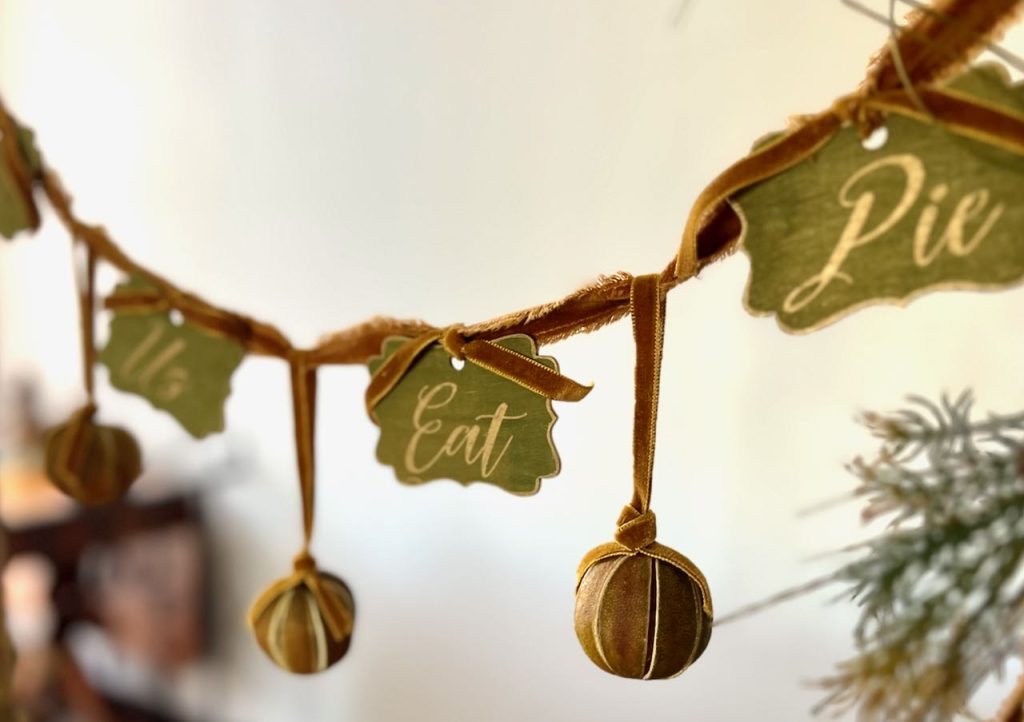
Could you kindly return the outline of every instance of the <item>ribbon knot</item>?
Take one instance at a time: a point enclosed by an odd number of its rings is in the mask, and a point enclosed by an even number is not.
[[[464,350],[467,342],[462,333],[464,326],[458,324],[449,326],[440,332],[440,342],[447,353],[453,358],[460,361],[465,360]]]
[[[856,127],[861,138],[866,138],[880,126],[883,121],[883,114],[877,109],[871,106],[866,88],[856,92],[837,98],[831,106],[831,113],[844,124],[850,124]]]
[[[374,411],[378,403],[390,393],[423,354],[437,342],[453,358],[470,362],[549,399],[563,401],[580,401],[592,389],[562,375],[556,370],[529,356],[524,355],[489,340],[481,339],[465,339],[462,325],[453,325],[442,329],[434,329],[407,341],[385,360],[372,376],[365,395],[365,404],[371,419],[375,419]]]
[[[296,572],[306,572],[315,571],[317,567],[315,559],[307,550],[302,550],[293,560],[293,567]]]
[[[640,512],[631,505],[626,505],[623,509],[618,520],[618,527],[615,533],[615,540],[632,551],[636,551],[648,546],[655,541],[657,531],[655,514],[650,510]]]

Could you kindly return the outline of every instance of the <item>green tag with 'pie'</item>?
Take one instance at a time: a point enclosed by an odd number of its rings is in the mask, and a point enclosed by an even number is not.
[[[811,158],[734,196],[730,201],[744,222],[743,247],[750,257],[751,273],[744,302],[754,314],[775,314],[782,329],[794,332],[814,331],[864,306],[880,303],[904,303],[928,291],[943,289],[997,289],[1018,283],[1024,276],[1024,156],[958,135],[935,125],[891,114],[884,122],[889,137],[881,149],[867,150],[853,127],[843,128]],[[1011,84],[1004,68],[987,64],[968,71],[947,85],[948,90],[1024,115],[1024,86]]]
[[[374,407],[381,434],[377,449],[377,460],[394,468],[398,480],[411,485],[438,479],[450,479],[465,484],[477,481],[493,484],[515,494],[527,495],[539,491],[541,479],[557,475],[561,464],[550,434],[556,418],[550,399],[468,361],[458,369],[439,343],[425,350],[394,388]],[[533,339],[525,335],[511,335],[494,342],[557,371],[557,363],[552,357],[538,356]],[[393,336],[384,342],[381,355],[370,360],[369,368],[373,374],[407,339]]]

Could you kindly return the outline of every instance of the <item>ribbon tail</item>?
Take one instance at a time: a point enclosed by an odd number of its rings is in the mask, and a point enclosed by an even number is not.
[[[378,403],[391,392],[420,355],[432,344],[440,339],[441,333],[438,329],[426,333],[405,343],[380,366],[371,378],[365,393],[365,405],[370,418],[376,421],[374,410]]]
[[[698,235],[714,212],[721,208],[730,196],[760,181],[773,176],[797,164],[814,153],[829,140],[840,126],[842,121],[830,112],[820,115],[771,143],[762,147],[729,167],[708,185],[695,202],[688,217],[675,266],[675,274],[678,279],[685,279],[696,274],[699,268]]]
[[[578,383],[536,360],[489,341],[476,340],[468,342],[463,350],[466,360],[549,399],[561,401],[578,401],[587,396],[593,387]]]

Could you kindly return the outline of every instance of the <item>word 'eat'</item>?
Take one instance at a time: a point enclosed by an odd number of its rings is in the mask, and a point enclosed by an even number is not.
[[[508,450],[514,439],[514,434],[507,434],[500,445],[504,422],[524,419],[528,414],[508,414],[508,403],[500,402],[493,412],[476,416],[474,420],[485,423],[472,425],[460,424],[454,426],[445,437],[442,430],[443,422],[440,418],[426,419],[429,413],[443,409],[454,400],[458,391],[457,383],[444,382],[431,386],[423,386],[418,393],[418,401],[412,415],[413,433],[404,451],[404,464],[411,473],[420,474],[429,470],[444,457],[454,457],[461,454],[468,467],[479,464],[481,477],[486,480],[494,471]],[[444,442],[433,453],[423,448],[444,437]]]

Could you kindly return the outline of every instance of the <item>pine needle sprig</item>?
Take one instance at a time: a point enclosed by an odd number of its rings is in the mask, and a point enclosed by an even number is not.
[[[855,493],[866,500],[864,521],[887,517],[886,531],[865,544],[862,556],[840,568],[834,577],[862,610],[853,635],[857,653],[823,683],[829,693],[822,705],[840,709],[855,707],[864,722],[944,722],[953,719],[982,681],[1001,668],[1008,655],[1020,653],[1024,626],[1024,574],[1021,569],[1024,556],[1024,414],[1008,416],[991,415],[982,421],[971,421],[973,397],[967,392],[952,400],[944,396],[937,404],[921,397],[909,397],[911,407],[891,414],[864,413],[861,420],[883,444],[872,460],[857,459],[847,467],[860,481]]]

